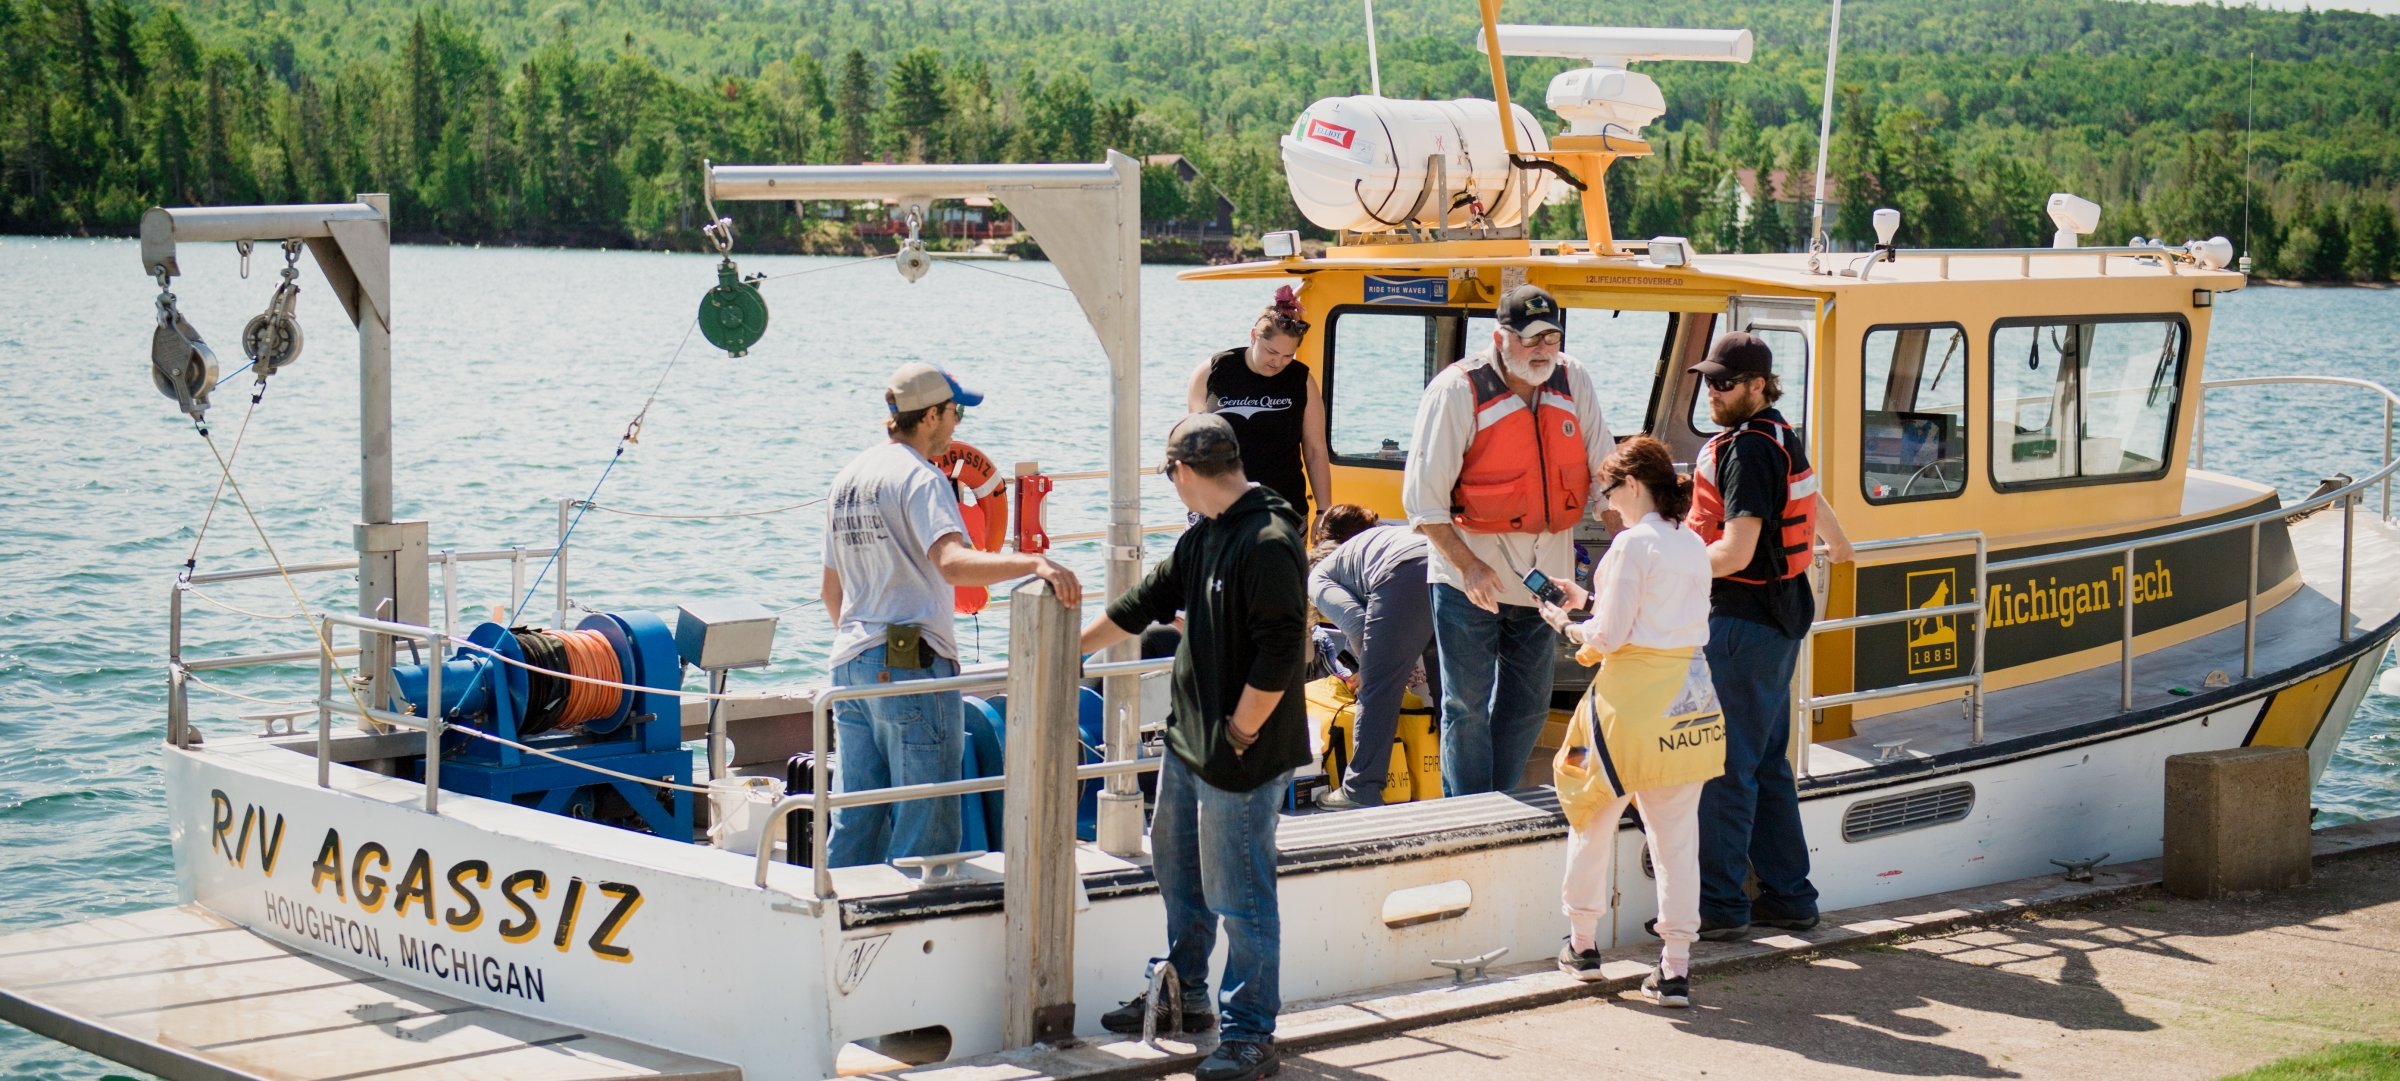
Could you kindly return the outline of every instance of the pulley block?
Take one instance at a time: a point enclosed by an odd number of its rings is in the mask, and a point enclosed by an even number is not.
[[[283,272],[283,280],[274,293],[266,311],[250,320],[243,329],[241,341],[245,356],[251,361],[254,374],[262,380],[297,359],[305,339],[296,317],[296,300],[299,292],[296,267],[287,265]]]
[[[204,420],[210,392],[217,382],[218,366],[212,351],[188,321],[172,308],[171,301],[162,305],[161,316],[153,335],[151,364],[154,385],[165,396],[176,401],[180,410],[197,421]]]
[[[929,270],[931,262],[921,240],[912,238],[903,244],[895,256],[896,268],[906,281],[913,283],[921,279]]]
[[[762,338],[768,322],[768,310],[754,278],[743,281],[734,262],[728,257],[721,260],[718,270],[719,283],[705,294],[699,306],[698,319],[702,333],[711,343],[726,351],[730,357],[741,357]]]

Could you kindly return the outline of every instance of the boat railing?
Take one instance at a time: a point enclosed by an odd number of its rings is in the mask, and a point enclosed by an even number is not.
[[[777,823],[793,810],[812,809],[809,864],[814,872],[814,896],[819,899],[835,897],[828,852],[832,813],[845,808],[889,804],[921,799],[947,798],[1007,790],[1010,781],[1004,770],[996,776],[842,792],[832,792],[828,755],[814,755],[811,792],[788,795],[776,804],[766,821]],[[812,747],[830,747],[833,707],[839,703],[947,691],[985,690],[1005,685],[1008,673],[1004,670],[928,680],[829,687],[816,691],[809,700],[812,717]],[[1102,761],[1077,765],[1075,782],[1155,771],[1161,764],[1157,757],[1108,761],[1102,749]],[[1084,678],[1139,676],[1170,669],[1173,657],[1086,664],[1080,672]],[[762,839],[758,850],[756,884],[764,889],[774,847]]]
[[[346,704],[333,699],[335,663],[330,650],[320,651],[317,707],[317,783],[320,788],[331,788],[331,717],[336,710],[395,727],[421,730],[425,738],[422,805],[427,812],[438,814],[441,753],[440,746],[445,727],[441,713],[443,664],[439,662],[442,633],[431,628],[335,612],[319,615],[317,629],[322,641],[330,643],[334,627],[343,627],[413,643],[423,643],[425,655],[436,660],[426,666],[427,678],[425,715],[421,717],[370,706],[355,696]],[[383,673],[372,685],[389,687],[388,673]]]
[[[2162,265],[2170,275],[2180,275],[2185,264],[2202,271],[2222,269],[2199,261],[2187,247],[2168,247],[2162,244],[2136,245],[2021,248],[1898,248],[1861,254],[1859,278],[1871,275],[1874,261],[1884,258],[1937,261],[1937,274],[1943,280],[1949,279],[1951,261],[1965,259],[2009,259],[2017,261],[2019,277],[2032,277],[2033,261],[2084,258],[2096,259],[2097,274],[2108,275],[2111,257],[2131,258],[2149,265]]]
[[[2276,385],[2305,385],[2344,386],[2372,391],[2383,400],[2383,427],[2381,499],[2381,516],[2387,523],[2393,520],[2393,486],[2391,465],[2394,460],[2395,407],[2400,405],[2400,395],[2374,381],[2350,377],[2311,375],[2281,375],[2208,380],[2201,383],[2202,403],[2195,415],[2193,445],[2193,463],[2195,468],[2206,468],[2206,391],[2218,389]]]
[[[170,590],[168,640],[168,742],[186,747],[189,722],[188,685],[195,673],[351,657],[360,654],[356,646],[335,646],[328,637],[305,649],[188,657],[184,650],[186,599],[194,596],[212,605],[256,618],[270,618],[236,608],[198,592],[199,587],[257,580],[358,572],[361,561],[353,558],[178,575]],[[440,568],[443,616],[438,625],[444,637],[455,637],[458,602],[457,569],[466,564],[506,562],[511,565],[511,598],[527,597],[527,575],[535,560],[555,560],[557,620],[563,626],[569,605],[566,578],[566,548],[562,545],[551,547],[514,547],[472,550],[444,549],[427,553],[427,569]]]
[[[2300,375],[2234,378],[2203,382],[2202,390],[2268,385],[2332,385],[2371,390],[2383,400],[2385,418],[2383,460],[2378,468],[2347,483],[2302,499],[2231,519],[2166,533],[2080,547],[2069,550],[1989,562],[1980,534],[1946,534],[1865,542],[1855,547],[1862,554],[1977,538],[1975,600],[1945,606],[1818,620],[1808,633],[1811,643],[1816,634],[1948,614],[1975,614],[1977,623],[1971,671],[1964,676],[1833,695],[1795,694],[1796,716],[1805,717],[1819,709],[1971,685],[1971,741],[1983,743],[1983,669],[1984,629],[1981,615],[1990,577],[2071,561],[2116,556],[2126,585],[2118,644],[2120,711],[2131,711],[2136,632],[2131,589],[2137,552],[2240,531],[2248,534],[2243,614],[2242,679],[2255,677],[2261,532],[2268,522],[2292,520],[2338,504],[2343,518],[2337,634],[2345,644],[2355,635],[2352,625],[2356,525],[2355,512],[2371,486],[2383,489],[2383,521],[2390,524],[2392,480],[2400,465],[2393,457],[2395,412],[2400,410],[2400,395],[2376,382],[2348,377]],[[2195,424],[2194,465],[2205,464],[2204,428]]]
[[[1947,618],[1974,619],[1977,625],[1969,670],[1963,675],[1819,696],[1813,693],[1813,672],[1805,682],[1807,689],[1795,697],[1796,717],[1807,718],[1824,709],[1889,698],[1965,689],[1971,744],[1980,745],[1984,737],[1982,599],[1986,593],[1988,542],[1983,532],[1970,530],[1867,541],[1854,545],[1854,553],[1859,556],[1919,548],[1972,546],[1974,553],[1974,598],[1949,604],[1816,620],[1803,640],[1812,650],[1816,635],[1917,620]],[[1795,740],[1795,754],[1808,743],[1805,730]]]

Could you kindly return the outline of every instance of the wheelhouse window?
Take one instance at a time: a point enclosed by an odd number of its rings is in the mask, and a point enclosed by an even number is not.
[[[1330,457],[1345,464],[1402,467],[1410,445],[1416,411],[1426,383],[1436,371],[1462,355],[1468,321],[1464,310],[1400,311],[1376,308],[1336,309],[1327,327],[1328,372],[1321,373],[1328,396],[1328,438]]]
[[[1867,501],[1878,504],[1948,497],[1963,491],[1968,441],[1967,381],[1969,354],[1965,329],[1956,324],[1870,328],[1862,349],[1861,484]]]
[[[1992,474],[1995,486],[2003,488],[2140,479],[2165,474],[2188,345],[2188,332],[2181,317],[2138,317],[2103,321],[2013,321],[1994,328],[1990,364],[1993,373]]]
[[[1401,467],[1405,463],[1424,386],[1444,366],[1491,347],[1497,323],[1487,310],[1443,309],[1396,310],[1356,305],[1334,311],[1327,330],[1328,372],[1321,373],[1328,397],[1328,440],[1331,459],[1345,465]],[[1640,429],[1640,414],[1627,404],[1642,402],[1665,344],[1671,342],[1676,318],[1672,313],[1576,308],[1568,310],[1563,351],[1583,362],[1612,431],[1627,433]]]

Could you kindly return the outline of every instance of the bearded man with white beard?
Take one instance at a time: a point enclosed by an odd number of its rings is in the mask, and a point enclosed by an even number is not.
[[[1491,348],[1455,363],[1430,380],[1417,415],[1403,483],[1403,504],[1410,523],[1430,540],[1428,574],[1442,682],[1441,751],[1445,796],[1517,788],[1550,707],[1556,638],[1523,580],[1537,569],[1567,593],[1566,609],[1584,609],[1590,598],[1575,582],[1573,531],[1578,521],[1605,508],[1598,465],[1615,447],[1587,370],[1563,351],[1564,315],[1551,293],[1521,285],[1502,296]]]

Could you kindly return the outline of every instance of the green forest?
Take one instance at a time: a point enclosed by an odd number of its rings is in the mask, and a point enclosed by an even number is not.
[[[151,204],[346,200],[359,191],[391,191],[400,236],[428,241],[697,247],[699,162],[1093,161],[1106,151],[1186,154],[1247,234],[1303,225],[1283,187],[1276,138],[1312,99],[1367,91],[1366,37],[1357,0],[512,0],[448,5],[409,0],[0,0],[0,232],[124,234]],[[2353,13],[2079,0],[1855,0],[1845,10],[1829,186],[1840,207],[1828,229],[1844,247],[1867,240],[1875,206],[1903,210],[1902,243],[1941,246],[2046,243],[2045,195],[2068,189],[2104,204],[2098,242],[2228,236],[2271,277],[2388,281],[2400,249],[2393,213],[2400,183],[2400,20]],[[1809,177],[1813,166],[1829,4],[1511,0],[1507,22],[1750,27],[1758,40],[1752,64],[1650,64],[1671,111],[1647,132],[1658,153],[1611,172],[1610,197],[1623,235],[1682,234],[1713,250],[1785,250],[1805,245],[1808,190],[1776,190],[1744,222],[1735,213],[1735,175]],[[1383,90],[1393,97],[1489,96],[1469,0],[1384,0],[1377,8]],[[742,210],[745,245],[832,251],[854,243],[844,222],[753,207]],[[1212,196],[1159,171],[1145,177],[1145,216],[1172,221]],[[1563,61],[1511,60],[1512,96],[1554,125],[1539,99]],[[1575,228],[1572,206],[1548,209],[1536,228],[1563,237]]]

